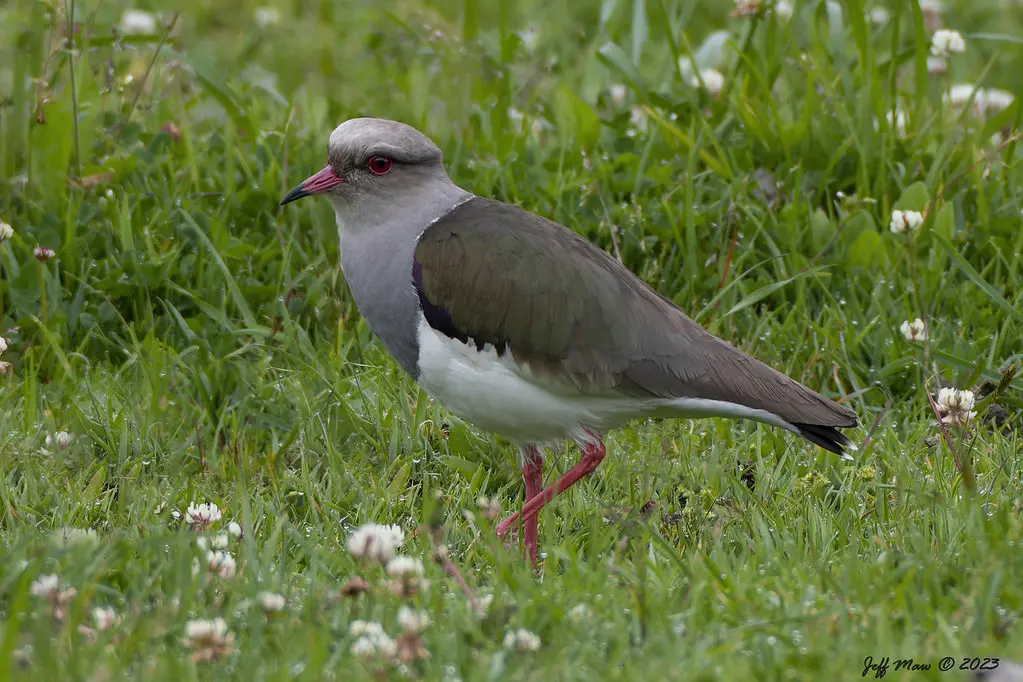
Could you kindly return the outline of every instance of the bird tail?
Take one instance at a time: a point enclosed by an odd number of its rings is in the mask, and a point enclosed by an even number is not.
[[[835,427],[812,424],[798,423],[793,423],[799,434],[807,440],[846,459],[853,459],[845,450],[852,445],[850,440]]]

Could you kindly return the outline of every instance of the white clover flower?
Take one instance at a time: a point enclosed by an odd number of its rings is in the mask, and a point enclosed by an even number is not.
[[[712,97],[717,97],[723,89],[725,84],[724,76],[717,69],[701,69],[699,72],[699,79],[695,76],[690,77],[690,85],[693,87],[700,87],[700,80],[702,79],[704,87]]]
[[[349,630],[349,634],[356,636],[365,636],[363,635],[373,636],[385,634],[382,625],[377,622],[371,621],[355,620],[350,623]]]
[[[539,637],[530,631],[523,629],[506,632],[503,643],[505,649],[514,650],[520,652],[533,652],[538,650],[541,645],[541,641]]]
[[[958,31],[942,29],[935,32],[932,38],[931,47],[931,54],[938,57],[948,57],[952,55],[965,53],[966,45],[962,36]]]
[[[198,536],[196,539],[196,543],[199,548],[203,550],[222,550],[227,548],[228,544],[228,535],[224,533],[212,536]]]
[[[191,657],[193,662],[197,663],[214,661],[231,653],[234,643],[234,633],[228,631],[227,625],[223,618],[219,617],[209,620],[199,619],[186,622],[184,644],[195,650]]]
[[[424,567],[422,561],[414,557],[402,556],[397,556],[387,562],[386,569],[386,573],[393,577],[407,578],[418,577],[424,575]]]
[[[609,89],[610,96],[612,101],[615,106],[621,106],[624,102],[627,95],[627,89],[625,85],[621,84],[612,84]]]
[[[358,638],[351,645],[351,652],[354,656],[362,658],[373,658],[378,657],[393,658],[397,650],[396,644],[384,631],[380,623],[361,621],[356,620],[350,626],[350,633]]]
[[[275,7],[269,6],[257,8],[254,15],[255,23],[261,28],[265,28],[279,24],[281,19],[279,11]]]
[[[647,128],[647,116],[646,112],[642,107],[636,106],[632,106],[630,109],[630,126],[635,130],[631,133],[634,135],[636,131],[645,132]]]
[[[33,582],[30,587],[31,594],[39,598],[50,602],[52,607],[52,616],[56,622],[63,621],[67,615],[67,605],[77,594],[77,590],[73,588],[60,588],[59,578],[53,574],[42,576]]]
[[[592,611],[587,604],[580,603],[573,607],[568,614],[570,619],[576,622],[584,622],[590,620],[593,616]]]
[[[353,656],[360,658],[374,658],[379,657],[389,659],[394,657],[397,651],[397,647],[394,641],[385,634],[377,637],[370,637],[366,636],[360,637],[353,642],[350,650]]]
[[[477,503],[482,517],[489,520],[495,520],[500,514],[500,501],[496,495],[491,497],[483,495],[478,498]]]
[[[900,210],[894,210],[891,215],[891,218],[889,226],[892,233],[902,233],[913,230],[920,226],[923,221],[923,217],[920,212],[908,210],[904,211]]]
[[[900,326],[900,331],[907,340],[914,341],[925,341],[928,337],[926,326],[922,319],[917,318],[912,321],[904,321]]]
[[[875,7],[869,10],[868,17],[870,22],[876,25],[886,25],[891,19],[891,15],[889,10],[884,7]]]
[[[976,416],[976,412],[972,411],[975,403],[975,397],[972,391],[955,389],[946,387],[939,390],[936,401],[938,412],[945,415],[942,419],[943,423],[957,422],[964,425],[971,419]]]
[[[985,111],[984,103],[985,101],[985,94],[983,89],[978,88],[972,84],[961,83],[950,86],[949,90],[943,97],[943,101],[945,105],[955,109],[959,109],[972,100],[971,112],[977,115],[983,115]]]
[[[120,20],[120,29],[123,33],[131,35],[156,33],[157,29],[157,21],[154,15],[145,11],[133,9],[127,9],[123,13]]]
[[[99,541],[98,533],[94,529],[88,528],[64,527],[54,532],[53,536],[54,542],[62,546],[68,547],[76,545],[93,545]]]
[[[223,639],[228,633],[227,625],[224,619],[220,617],[212,619],[201,619],[191,620],[186,623],[185,632],[185,637],[192,642],[198,642],[213,641]]]
[[[417,611],[402,605],[399,609],[397,618],[399,625],[404,633],[409,634],[418,634],[425,630],[431,621],[426,611]]]
[[[785,22],[789,21],[793,15],[794,9],[792,3],[788,0],[775,0],[772,9],[773,13],[780,21]]]
[[[360,637],[353,642],[350,650],[352,655],[358,658],[370,658],[377,656],[377,649],[375,641],[367,637]]]
[[[228,552],[222,551],[209,551],[206,556],[207,560],[207,567],[210,572],[217,574],[220,578],[229,579],[234,577],[236,572],[236,563],[234,559]]]
[[[478,611],[479,615],[485,615],[489,609],[494,599],[494,595],[490,593],[480,594],[477,601],[478,605]]]
[[[946,412],[950,410],[951,405],[957,401],[956,393],[958,393],[957,389],[950,387],[944,387],[939,390],[936,400],[939,412]]]
[[[13,236],[14,232],[13,228],[8,224],[6,222],[0,221],[0,242],[5,241],[9,239]]]
[[[228,524],[227,532],[233,537],[237,540],[241,540],[243,536],[243,530],[241,526],[237,522],[233,521]]]
[[[58,576],[54,574],[47,574],[40,577],[31,583],[30,591],[33,596],[48,600],[53,600],[56,596],[58,592],[59,582]]]
[[[0,376],[6,376],[12,373],[14,366],[12,363],[5,361],[0,361]]]
[[[385,563],[394,556],[395,549],[402,545],[404,541],[404,534],[399,526],[370,523],[362,526],[352,533],[347,542],[347,549],[354,557],[365,560]]]
[[[1015,96],[1011,93],[1002,89],[992,88],[985,89],[985,111],[1000,111],[1008,107],[1013,103]]]
[[[948,63],[946,57],[928,56],[926,61],[927,65],[927,71],[928,75],[937,76],[942,76],[947,74],[948,70]]]
[[[525,51],[530,53],[534,52],[538,44],[540,36],[540,27],[534,24],[532,24],[524,30],[519,32],[518,35]]]
[[[91,611],[96,630],[101,631],[105,631],[116,625],[120,620],[118,615],[114,609],[110,607],[103,608],[95,608]]]
[[[264,611],[268,613],[274,613],[282,611],[286,605],[286,598],[282,595],[267,591],[261,591],[258,596],[260,604]]]
[[[33,251],[33,255],[36,260],[42,263],[47,262],[56,256],[55,251],[49,247],[41,246],[36,246]]]
[[[995,88],[988,89],[978,88],[971,84],[954,84],[944,96],[943,100],[946,105],[954,109],[959,109],[972,100],[971,113],[978,116],[983,116],[990,113],[996,113],[1008,107],[1014,100],[1014,95],[1007,91]]]
[[[185,518],[186,523],[191,526],[197,531],[205,530],[209,526],[222,518],[221,512],[215,503],[205,503],[197,505],[193,504],[188,507],[186,511]]]
[[[5,338],[1,337],[0,338],[0,354],[1,354],[7,350],[9,346],[8,347],[8,342]]]
[[[66,431],[60,431],[54,434],[47,435],[44,441],[45,447],[48,449],[56,446],[59,450],[63,450],[67,449],[74,438],[74,435]]]

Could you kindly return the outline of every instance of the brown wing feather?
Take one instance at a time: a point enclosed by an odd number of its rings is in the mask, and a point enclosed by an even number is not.
[[[614,259],[572,231],[512,205],[475,197],[426,229],[415,251],[417,287],[423,304],[441,310],[457,336],[511,350],[515,358],[558,382],[568,382],[574,389],[598,393],[618,390],[639,396],[686,397],[721,400],[771,412],[794,424],[847,427],[856,425],[855,414],[711,335]]]

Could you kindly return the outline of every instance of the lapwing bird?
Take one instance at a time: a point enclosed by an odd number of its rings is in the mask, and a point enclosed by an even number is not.
[[[341,123],[328,138],[327,165],[285,195],[282,205],[316,193],[328,197],[337,215],[342,270],[355,301],[370,328],[397,362],[423,389],[453,413],[518,445],[526,500],[520,512],[502,521],[496,529],[501,538],[520,525],[523,544],[536,565],[538,513],[547,502],[596,469],[605,456],[603,434],[638,418],[740,417],[783,428],[839,455],[850,442],[838,429],[857,426],[854,412],[808,388],[713,336],[609,255],[569,229],[510,204],[477,196],[454,185],[445,170],[440,149],[416,129],[395,121],[361,117]],[[577,463],[544,489],[542,445],[573,439],[582,451]]]

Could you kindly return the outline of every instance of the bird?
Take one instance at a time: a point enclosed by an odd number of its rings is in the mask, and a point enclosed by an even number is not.
[[[573,230],[517,206],[474,194],[454,184],[444,166],[442,151],[430,138],[406,123],[378,118],[352,118],[338,125],[328,137],[326,165],[283,196],[281,206],[311,195],[325,196],[336,211],[341,266],[350,293],[369,328],[406,373],[451,413],[516,445],[525,492],[522,508],[496,525],[496,534],[507,542],[521,532],[524,553],[536,568],[539,510],[597,468],[606,455],[604,434],[637,419],[722,417],[753,420],[787,430],[843,457],[851,442],[838,430],[857,426],[857,416],[851,409],[814,391],[716,337],[610,255]],[[581,453],[576,463],[554,482],[543,488],[543,448],[574,440]]]

